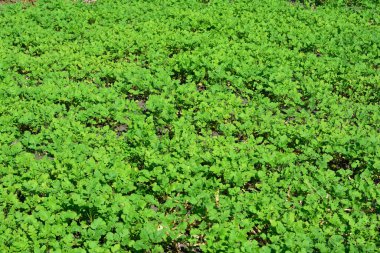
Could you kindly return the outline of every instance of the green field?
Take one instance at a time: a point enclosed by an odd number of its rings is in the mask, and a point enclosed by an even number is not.
[[[380,5],[378,0],[319,0],[311,1],[261,0],[118,0],[99,0],[90,4],[69,0],[41,0],[33,4],[0,4],[0,252],[300,252],[380,252]]]

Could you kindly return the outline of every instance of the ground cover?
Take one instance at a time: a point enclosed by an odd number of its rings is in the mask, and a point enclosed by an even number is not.
[[[270,0],[250,1],[133,1],[99,0],[91,4],[74,1],[56,1],[42,0],[32,4],[0,4],[0,252],[334,252],[376,252],[380,246],[380,143],[379,4],[375,1],[298,2]]]

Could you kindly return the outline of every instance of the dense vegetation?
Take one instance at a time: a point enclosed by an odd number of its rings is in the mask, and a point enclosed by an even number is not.
[[[0,4],[0,252],[7,252],[217,252],[376,252],[380,246],[380,76],[379,71],[380,7],[377,1],[337,1],[333,4],[323,1],[237,0],[232,1],[160,0],[144,1],[133,0],[125,1],[99,0],[91,5],[76,1],[40,0],[33,5],[17,4]]]

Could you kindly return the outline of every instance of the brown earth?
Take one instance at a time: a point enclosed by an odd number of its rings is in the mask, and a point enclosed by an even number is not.
[[[37,0],[0,0],[0,4],[7,4],[20,2],[25,3],[33,3]]]

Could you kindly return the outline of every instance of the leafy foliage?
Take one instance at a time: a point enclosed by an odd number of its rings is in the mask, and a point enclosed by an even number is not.
[[[301,3],[308,6],[314,6],[314,7],[326,5],[339,6],[361,7],[365,7],[367,8],[374,7],[378,6],[379,2],[379,0],[292,0],[292,2],[296,2]]]
[[[92,4],[69,1],[41,0],[26,8],[20,4],[0,6],[0,230],[0,252],[200,252],[312,252],[377,251],[380,246],[379,232],[380,226],[380,141],[379,8],[354,8],[325,6],[315,10],[285,1],[270,0],[260,1],[155,1],[122,1],[100,0]]]

